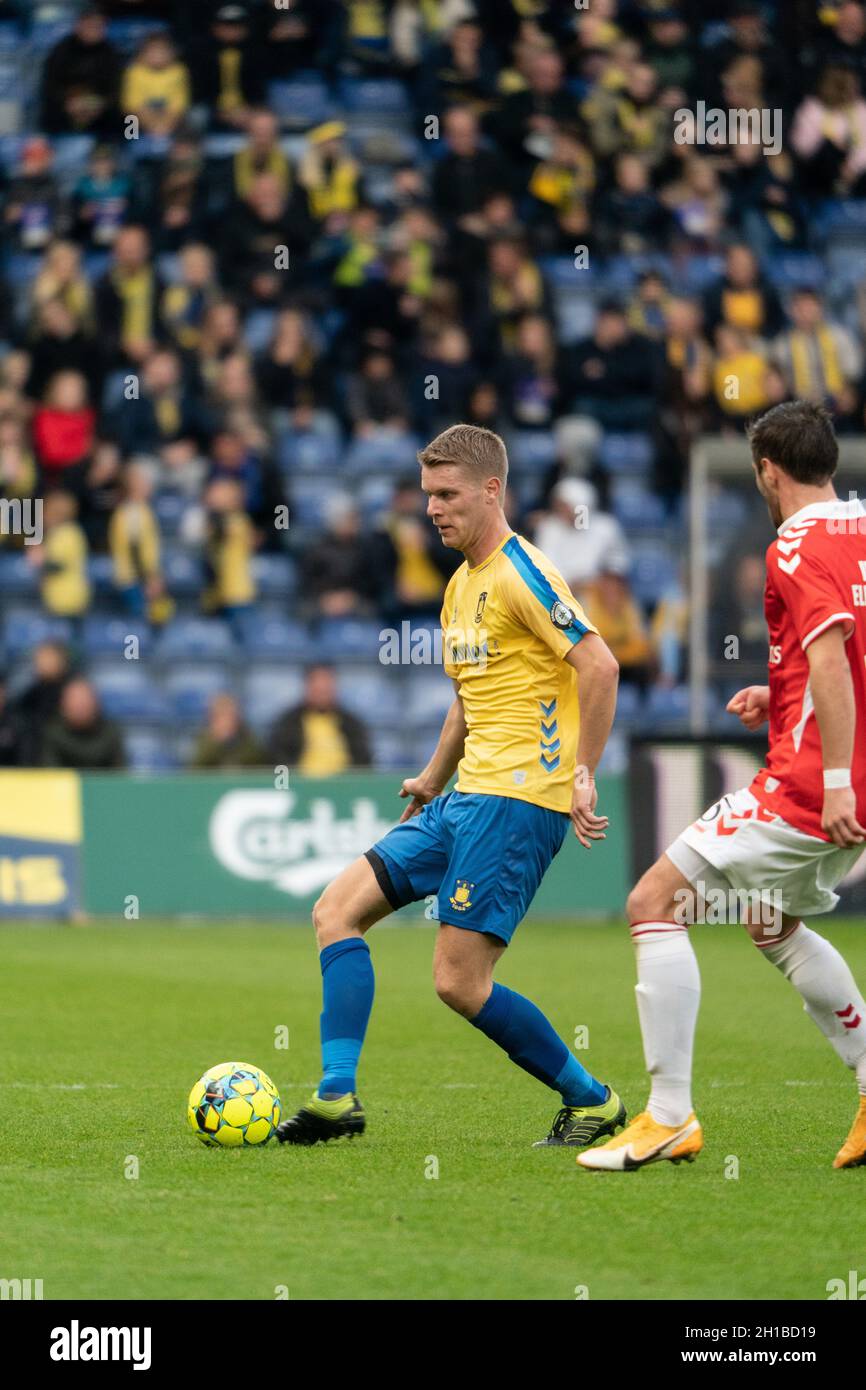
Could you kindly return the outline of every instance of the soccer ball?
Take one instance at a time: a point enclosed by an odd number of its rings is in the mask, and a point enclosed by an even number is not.
[[[210,1068],[193,1087],[189,1095],[187,1116],[189,1125],[205,1145],[231,1147],[267,1143],[280,1121],[281,1105],[277,1088],[268,1076],[256,1066],[242,1062],[226,1062]]]

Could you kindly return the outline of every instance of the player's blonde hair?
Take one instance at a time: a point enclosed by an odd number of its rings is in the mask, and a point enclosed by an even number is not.
[[[467,424],[459,423],[448,428],[432,440],[417,456],[421,466],[434,467],[449,464],[454,464],[466,470],[477,483],[491,477],[498,477],[505,487],[508,474],[508,462],[505,444],[499,435],[488,429]]]

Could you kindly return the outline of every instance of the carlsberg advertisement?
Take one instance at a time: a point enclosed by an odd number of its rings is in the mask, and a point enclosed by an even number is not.
[[[292,773],[282,779],[263,775],[191,775],[145,778],[93,774],[82,778],[84,911],[130,919],[174,915],[307,919],[313,903],[326,885],[397,822],[406,804],[399,799],[400,775],[355,773],[314,781]],[[570,837],[549,871],[535,900],[534,911],[553,917],[617,914],[624,899],[629,858],[628,829],[620,780],[612,777],[599,786],[612,827],[607,840],[586,852]],[[428,899],[404,909],[405,916],[423,921],[437,918],[436,901]]]

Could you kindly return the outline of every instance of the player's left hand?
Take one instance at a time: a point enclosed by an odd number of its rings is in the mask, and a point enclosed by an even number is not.
[[[584,782],[575,782],[570,817],[577,837],[583,847],[591,848],[591,841],[606,838],[605,831],[609,823],[608,817],[595,815],[595,807],[597,803],[597,791],[594,779]]]
[[[859,823],[856,816],[856,797],[852,787],[825,790],[823,806],[822,827],[838,847],[848,847],[864,843],[866,839],[866,830]]]
[[[400,818],[400,824],[415,816],[438,794],[435,788],[431,788],[419,778],[408,778],[403,781],[399,795],[403,798],[411,797],[410,803],[404,810]]]

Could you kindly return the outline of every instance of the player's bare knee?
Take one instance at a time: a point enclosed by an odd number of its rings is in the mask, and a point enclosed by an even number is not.
[[[484,1002],[484,991],[480,989],[477,982],[450,971],[438,971],[434,977],[434,985],[439,999],[455,1012],[467,1018],[472,1018],[479,1012]]]
[[[327,889],[316,902],[312,911],[312,919],[318,947],[321,950],[335,942],[355,933],[356,926],[334,893]]]

